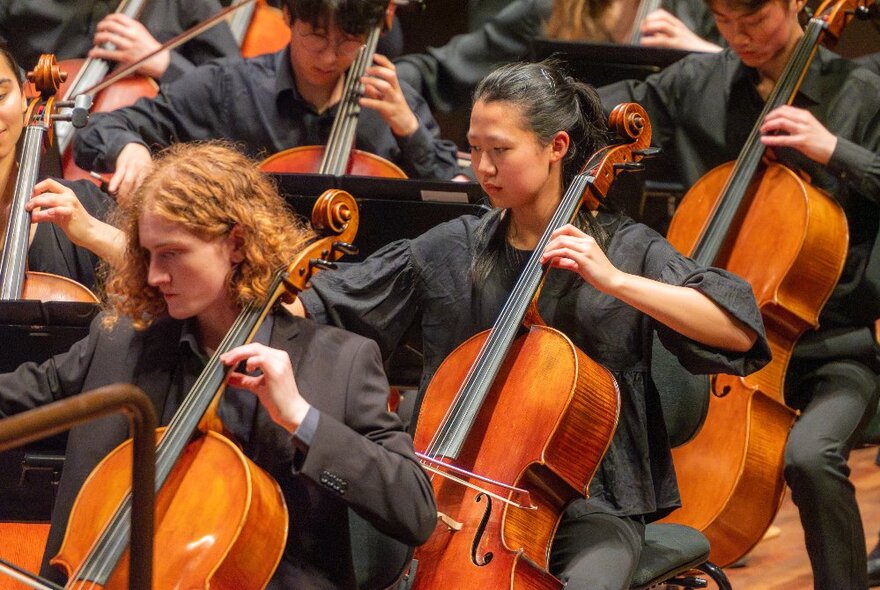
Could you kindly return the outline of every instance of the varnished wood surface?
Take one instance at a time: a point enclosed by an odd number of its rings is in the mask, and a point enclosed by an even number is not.
[[[790,498],[790,493],[786,489],[786,496],[774,522],[781,534],[773,538],[762,540],[745,559],[744,567],[730,567],[725,569],[734,590],[809,590],[813,589],[811,572],[797,510]],[[865,531],[868,552],[876,545],[880,526],[880,468],[873,462],[877,452],[875,448],[858,449],[851,455],[850,462]]]

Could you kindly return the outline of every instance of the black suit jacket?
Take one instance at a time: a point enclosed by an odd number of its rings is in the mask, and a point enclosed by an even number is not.
[[[290,516],[287,546],[270,588],[349,588],[355,586],[348,529],[348,506],[389,536],[413,545],[425,541],[433,530],[436,513],[431,486],[413,453],[412,442],[397,417],[385,410],[388,388],[376,343],[353,334],[277,312],[269,345],[289,352],[300,392],[321,414],[309,451],[299,450],[285,430],[274,423],[253,394],[241,391],[227,390],[220,411],[225,425],[243,447],[245,453],[279,482],[288,505]],[[165,318],[141,333],[122,322],[109,332],[100,327],[98,317],[87,338],[74,345],[71,350],[40,365],[27,363],[12,373],[0,375],[0,412],[6,416],[67,396],[117,382],[134,383],[148,393],[160,416],[182,356],[180,338],[183,323]],[[66,462],[57,497],[42,573],[60,579],[46,564],[59,548],[72,504],[86,476],[103,457],[128,436],[128,422],[123,416],[111,416],[71,430]]]

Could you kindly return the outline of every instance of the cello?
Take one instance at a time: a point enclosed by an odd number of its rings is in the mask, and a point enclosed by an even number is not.
[[[278,272],[264,300],[246,304],[166,429],[159,431],[156,471],[156,544],[167,549],[154,560],[155,588],[217,587],[243,589],[264,587],[273,573],[284,548],[288,520],[279,486],[264,472],[249,462],[235,444],[218,433],[217,409],[228,371],[220,359],[223,352],[250,340],[277,300],[304,287],[314,270],[332,265],[332,260],[352,249],[348,241],[356,234],[358,222],[355,200],[342,191],[327,191],[315,206],[312,222],[325,236],[307,245],[290,265]],[[126,588],[131,499],[126,478],[130,463],[131,440],[111,452],[92,472],[81,489],[73,507],[63,544],[53,562],[68,572],[68,588]],[[210,480],[212,488],[211,502],[204,502],[205,484]],[[56,588],[35,580],[34,588]],[[205,435],[192,440],[197,429]]]
[[[424,395],[414,439],[418,457],[431,475],[438,507],[438,525],[426,544],[415,550],[420,567],[413,587],[419,590],[438,588],[503,588],[560,589],[562,584],[547,571],[550,545],[566,503],[584,495],[611,441],[618,422],[620,395],[612,374],[576,348],[564,334],[543,324],[536,307],[546,272],[539,261],[552,233],[575,218],[581,206],[596,209],[619,171],[639,167],[650,143],[650,125],[644,110],[636,104],[619,105],[611,115],[610,125],[630,142],[606,147],[594,154],[566,191],[492,328],[468,339],[446,358],[434,375]]]
[[[158,93],[158,84],[151,78],[139,75],[128,76],[97,94],[92,89],[107,76],[114,64],[103,59],[88,58],[65,60],[61,62],[61,69],[73,75],[72,80],[61,88],[63,101],[70,101],[73,97],[85,94],[92,96],[94,112],[106,112],[130,105],[142,97],[155,97]],[[74,164],[72,152],[73,126],[63,121],[56,126],[57,146],[62,158],[63,175],[65,179],[92,178],[89,174]],[[122,0],[115,11],[133,18],[138,18],[148,0]]]
[[[258,55],[280,51],[290,40],[290,27],[285,21],[281,10],[268,5],[267,0],[257,0],[237,11],[229,20],[229,25],[233,35],[240,47],[242,57],[253,57]]]
[[[808,24],[736,161],[718,167],[704,175],[687,193],[672,220],[667,239],[702,264],[720,266],[745,278],[752,286],[763,317],[773,360],[763,369],[747,377],[713,376],[708,414],[701,432],[689,443],[672,450],[683,506],[665,520],[685,524],[701,530],[711,542],[711,560],[720,566],[735,562],[758,542],[772,522],[784,494],[783,467],[784,447],[796,414],[784,404],[783,390],[786,369],[796,342],[805,331],[817,327],[819,314],[842,273],[848,242],[848,225],[842,208],[830,196],[808,184],[796,171],[770,159],[761,141],[760,125],[771,110],[792,102],[821,40],[835,40],[860,3],[854,0],[826,1]]]
[[[19,170],[9,211],[9,217],[0,260],[0,300],[33,299],[44,301],[75,301],[91,303],[98,303],[98,299],[90,290],[69,278],[45,273],[27,271],[27,261],[32,223],[30,213],[25,206],[32,196],[38,175],[42,151],[47,138],[51,144],[52,127],[55,121],[64,121],[80,127],[85,124],[88,113],[88,97],[79,97],[73,102],[57,102],[55,96],[66,75],[59,67],[53,55],[43,54],[33,72],[28,73],[28,79],[36,88],[39,94],[31,100],[26,113],[27,124],[19,156]],[[57,115],[55,111],[59,105],[74,107],[69,115]]]
[[[406,174],[395,164],[379,156],[353,148],[360,106],[357,101],[363,93],[363,84],[359,81],[371,63],[382,31],[392,25],[395,8],[395,0],[391,0],[386,11],[385,19],[370,30],[364,45],[347,72],[342,95],[326,146],[303,146],[291,148],[272,155],[261,162],[260,169],[267,173],[316,172],[320,174],[374,176],[390,178],[406,178]]]

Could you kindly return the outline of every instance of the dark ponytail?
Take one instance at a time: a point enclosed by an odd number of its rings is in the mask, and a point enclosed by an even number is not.
[[[605,114],[598,94],[592,86],[566,75],[559,62],[551,58],[535,63],[512,63],[496,69],[480,82],[473,95],[473,102],[507,102],[518,108],[528,129],[535,133],[542,145],[548,145],[558,131],[566,131],[571,139],[569,149],[563,160],[562,173],[563,186],[568,187],[591,155],[608,144],[610,137]],[[478,234],[479,246],[471,269],[478,284],[484,281],[498,264],[509,269],[516,258],[505,239],[508,220],[503,209],[485,215]],[[604,251],[609,239],[608,232],[597,223],[590,212],[584,211],[578,217],[576,225],[595,238]]]

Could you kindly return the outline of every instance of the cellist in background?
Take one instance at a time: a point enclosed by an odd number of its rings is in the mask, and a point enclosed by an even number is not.
[[[55,222],[40,223],[34,227],[29,252],[28,263],[31,270],[51,273],[72,279],[94,291],[96,283],[96,268],[99,256],[113,258],[118,249],[113,244],[115,232],[101,220],[113,205],[112,200],[89,181],[63,181],[44,179],[36,185],[36,197],[28,204],[34,222]],[[18,143],[22,133],[27,105],[23,89],[24,74],[8,51],[0,49],[0,123],[3,131],[0,135],[0,249],[8,222],[8,212],[18,172]]]
[[[7,415],[112,382],[132,382],[143,388],[155,403],[162,423],[166,425],[245,303],[262,299],[276,271],[291,261],[310,234],[293,216],[270,182],[252,162],[231,148],[216,143],[176,145],[163,154],[139,191],[121,205],[116,225],[124,230],[127,253],[122,263],[110,270],[106,282],[108,298],[106,314],[95,319],[88,336],[67,352],[41,365],[27,363],[14,372],[0,376],[0,414]],[[412,442],[397,417],[386,410],[388,385],[375,342],[298,318],[279,308],[264,322],[253,343],[230,350],[222,359],[230,367],[244,361],[250,374],[234,372],[224,397],[219,411],[225,427],[242,446],[242,450],[278,482],[289,509],[288,538],[281,561],[268,588],[355,589],[347,511],[351,507],[379,529],[409,545],[424,541],[433,529],[436,509],[430,484],[413,453]],[[72,429],[46,553],[48,559],[58,550],[75,495],[95,464],[127,436],[126,420],[111,418]],[[58,573],[44,564],[43,573],[60,582]]]
[[[770,357],[752,290],[745,282],[720,269],[702,268],[675,251],[660,235],[620,214],[603,209],[595,213],[582,209],[575,223],[558,230],[544,251],[543,262],[552,266],[538,305],[545,324],[563,331],[579,349],[614,373],[622,399],[619,426],[590,489],[590,500],[576,499],[565,510],[550,553],[550,571],[575,590],[627,589],[642,550],[645,524],[677,507],[678,497],[669,446],[656,392],[648,373],[647,344],[656,328],[664,345],[694,372],[708,372],[722,367],[740,374],[758,370]],[[594,89],[567,76],[551,61],[534,64],[512,64],[495,70],[477,88],[468,134],[475,173],[495,209],[481,218],[468,215],[438,226],[415,239],[392,243],[358,264],[317,276],[298,299],[310,317],[335,324],[377,340],[386,355],[396,348],[410,325],[422,326],[423,390],[443,359],[465,340],[492,325],[524,265],[562,199],[563,192],[589,156],[608,141],[605,117]]]
[[[847,462],[850,449],[858,442],[861,430],[874,414],[878,404],[877,359],[870,345],[874,333],[867,330],[880,315],[880,253],[877,249],[880,188],[880,77],[820,47],[792,106],[782,106],[769,113],[760,128],[763,144],[772,148],[780,160],[808,173],[812,183],[833,195],[846,210],[851,245],[841,279],[820,317],[820,333],[807,335],[796,350],[787,374],[786,403],[802,411],[790,434],[785,451],[785,477],[799,510],[816,589],[863,590],[866,586],[864,533]],[[625,82],[599,89],[604,103],[610,106],[622,101],[638,101],[652,117],[654,142],[673,158],[681,179],[687,187],[712,168],[735,158],[803,32],[797,17],[804,3],[797,0],[708,0],[720,30],[731,48],[718,54],[688,57],[642,82]],[[822,338],[842,332],[863,333],[869,344],[867,354],[826,351]]]
[[[77,164],[87,170],[115,171],[109,183],[110,192],[124,194],[132,190],[150,165],[150,149],[181,141],[216,138],[240,142],[249,155],[262,158],[291,147],[325,144],[342,94],[344,75],[366,39],[367,32],[381,22],[388,4],[387,0],[288,0],[284,10],[291,26],[291,44],[280,52],[245,60],[218,61],[198,68],[181,80],[164,86],[156,100],[141,99],[133,106],[93,116],[86,128],[77,132],[74,147]],[[383,157],[400,166],[409,177],[449,180],[459,174],[454,143],[440,139],[439,129],[423,99],[408,86],[399,84],[393,64],[385,57],[376,53],[373,66],[367,68],[355,143],[357,148]]]
[[[121,0],[8,0],[0,4],[0,40],[4,40],[20,64],[32,69],[41,53],[54,53],[58,60],[94,57],[125,65],[135,62],[172,37],[218,12],[222,8],[218,0],[148,0],[138,20],[114,13]],[[143,63],[136,72],[162,82],[168,82],[185,74],[195,66],[215,58],[238,55],[239,49],[226,23],[221,23],[173,51],[164,51]],[[114,43],[116,50],[111,51],[97,47],[106,42]]]

